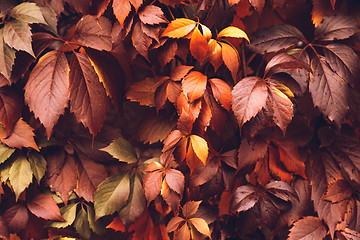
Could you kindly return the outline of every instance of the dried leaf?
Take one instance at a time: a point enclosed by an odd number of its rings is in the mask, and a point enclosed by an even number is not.
[[[197,212],[200,205],[202,201],[190,201],[185,204],[184,205],[182,208],[182,212],[185,218],[189,218]]]
[[[123,138],[119,138],[115,140],[114,140],[110,145],[105,148],[101,149],[99,149],[108,153],[120,161],[129,163],[133,163],[137,161],[137,155],[131,144],[126,140]]]
[[[48,225],[51,227],[58,228],[64,228],[71,225],[75,220],[76,216],[76,210],[78,203],[72,203],[65,206],[60,209],[61,217],[66,221],[58,222],[52,222]]]
[[[155,24],[166,23],[167,21],[162,10],[158,7],[153,5],[146,5],[139,13],[138,12],[140,21],[144,23],[145,24],[153,25]]]
[[[46,166],[47,164],[45,159],[41,154],[34,152],[30,152],[28,158],[33,174],[39,185],[41,180],[44,176],[46,171]]]
[[[6,23],[4,27],[3,32],[4,42],[12,48],[16,49],[17,50],[22,50],[28,53],[32,56],[35,57],[34,52],[33,52],[31,43],[32,41],[31,37],[32,35],[29,25],[24,22],[17,20],[13,20]]]
[[[259,198],[256,188],[250,185],[244,185],[237,188],[234,193],[231,200],[231,212],[239,212],[246,211],[253,207],[258,202]]]
[[[10,183],[15,193],[16,197],[16,201],[17,201],[20,195],[29,185],[32,181],[33,172],[32,171],[30,164],[24,155],[20,154],[16,159],[11,166],[9,173],[9,177]]]
[[[10,47],[9,46],[9,45],[5,43],[3,38],[4,34],[4,30],[2,29],[0,29],[0,72],[5,78],[9,79],[11,75],[12,67],[14,63],[15,57],[15,50]]]
[[[47,24],[40,9],[35,3],[25,2],[14,7],[9,13],[10,16],[16,19],[30,24],[33,23],[40,23]]]

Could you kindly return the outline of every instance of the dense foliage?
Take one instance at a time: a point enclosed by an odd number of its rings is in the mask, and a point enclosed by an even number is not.
[[[112,0],[0,0],[0,239],[59,239],[63,237],[86,239],[317,239],[360,239],[360,60],[360,2],[356,0]]]

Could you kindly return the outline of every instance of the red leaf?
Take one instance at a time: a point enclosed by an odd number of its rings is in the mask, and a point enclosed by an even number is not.
[[[0,237],[7,239],[11,238],[10,237],[7,224],[2,216],[0,216]]]
[[[85,46],[93,48],[99,50],[104,50],[108,51],[112,50],[111,29],[112,27],[110,22],[107,18],[103,17],[96,18],[95,16],[86,15],[80,19],[75,28],[74,38],[79,42],[85,45]]]
[[[80,53],[76,53],[72,55],[70,62],[70,110],[74,113],[76,118],[79,122],[83,123],[85,127],[89,128],[91,134],[94,136],[101,130],[109,105],[108,99],[104,88],[100,82],[98,77],[87,56]]]
[[[183,79],[190,71],[190,70],[194,68],[193,66],[180,65],[176,67],[171,71],[170,77],[172,81],[179,81],[183,80]]]
[[[59,208],[54,200],[51,195],[45,194],[37,194],[31,201],[27,202],[27,206],[30,211],[35,215],[38,217],[49,220],[59,221],[63,221],[64,220],[61,215],[60,212]]]
[[[32,128],[25,122],[20,118],[15,124],[11,134],[7,137],[5,138],[1,138],[1,141],[8,146],[14,148],[21,148],[26,147],[24,148],[30,147],[38,151],[40,150],[34,140],[35,133],[34,135],[33,131],[34,129]]]
[[[265,5],[265,0],[252,0],[248,2],[250,2],[250,3],[255,9],[259,14],[261,14],[263,9]]]
[[[229,111],[230,110],[231,96],[231,89],[229,85],[221,79],[213,78],[208,80],[210,84],[212,89],[213,95],[218,102],[227,110]]]
[[[171,189],[178,193],[181,197],[184,189],[185,179],[183,173],[175,169],[166,169],[165,172],[165,179],[167,183],[167,184],[170,188]]]
[[[181,198],[179,194],[178,194],[170,188],[166,182],[167,181],[163,181],[161,191],[161,195],[165,201],[171,208],[174,212],[177,212],[179,207]]]
[[[329,185],[325,195],[320,199],[330,201],[333,203],[341,202],[342,201],[347,199],[352,195],[353,191],[349,185],[345,180],[341,179]]]
[[[178,216],[176,216],[172,218],[169,222],[167,226],[167,232],[171,232],[176,231],[180,224],[180,223],[184,221],[185,219],[182,218]]]
[[[79,197],[83,197],[86,201],[90,202],[94,202],[95,192],[99,184],[105,180],[108,176],[106,169],[103,165],[95,162],[89,158],[79,151],[76,151],[82,165],[79,169],[79,177],[77,185],[75,191]]]
[[[201,73],[196,71],[192,71],[187,75],[185,76],[183,81],[182,84],[184,92],[186,93],[190,102],[192,102],[197,99],[201,97],[204,93],[206,88],[207,80],[207,76],[206,76]]]
[[[119,216],[118,216],[114,218],[112,222],[108,225],[107,226],[106,228],[110,228],[116,231],[125,232],[126,230],[124,223],[122,221]]]
[[[47,174],[48,178],[47,182],[52,190],[56,191],[61,197],[65,204],[67,204],[70,195],[76,186],[77,174],[75,161],[73,157],[67,154],[63,151],[58,152],[54,152],[46,156],[46,159],[48,163],[48,167]]]
[[[142,27],[142,23],[141,22],[137,22],[134,26],[132,34],[132,41],[135,48],[144,58],[148,60],[148,50],[150,46],[152,43],[152,38],[145,34]]]
[[[148,202],[149,203],[157,197],[160,193],[162,187],[163,177],[164,173],[161,171],[155,171],[151,172],[148,172],[145,177],[143,181],[143,185],[146,198]],[[149,165],[152,164],[151,162]]]
[[[320,219],[316,217],[308,216],[296,222],[292,228],[290,229],[289,240],[308,239],[324,239],[327,234],[326,228],[325,227]]]
[[[126,18],[129,14],[131,10],[131,7],[130,2],[136,10],[136,12],[143,2],[142,0],[114,0],[112,5],[114,13],[121,26],[124,27],[124,22]]]
[[[260,111],[260,110],[266,106],[266,100],[268,96],[267,86],[264,81],[263,81],[257,77],[248,77],[243,79],[238,83],[234,86],[232,93],[232,108],[237,119],[240,127],[241,128],[245,122],[249,121],[249,120],[257,115]]]
[[[250,141],[248,141],[245,139],[241,142],[239,150],[238,159],[238,169],[240,169],[255,162],[259,159],[263,158],[267,152],[267,148],[268,144],[261,138],[257,138]]]
[[[10,134],[14,125],[21,115],[22,105],[22,101],[20,95],[15,91],[12,88],[2,87],[0,89],[0,124],[1,124],[7,129],[7,133]]]
[[[53,128],[59,118],[64,112],[68,104],[69,96],[69,66],[65,54],[59,51],[51,51],[41,57],[39,61],[32,71],[25,87],[25,101],[29,106],[30,110],[34,112],[35,117],[39,118],[40,121],[45,127],[49,139],[53,131]]]

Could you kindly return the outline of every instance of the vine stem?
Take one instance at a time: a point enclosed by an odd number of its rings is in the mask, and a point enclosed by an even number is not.
[[[245,50],[245,43],[243,40],[240,47],[241,61],[241,63],[243,72],[243,76],[244,78],[247,77],[246,63]]]

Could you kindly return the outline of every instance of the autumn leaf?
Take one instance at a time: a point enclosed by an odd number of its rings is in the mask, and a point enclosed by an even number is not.
[[[32,56],[35,57],[35,56],[32,49],[31,42],[32,41],[31,36],[32,35],[30,27],[27,23],[17,20],[13,20],[4,25],[3,32],[4,41],[8,46],[17,50],[22,50],[28,53]]]
[[[93,16],[87,15],[80,19],[75,28],[74,37],[77,41],[88,47],[90,47],[99,50],[104,50],[108,51],[112,50],[111,31],[111,23],[107,18],[103,17],[96,18]]]
[[[29,185],[32,181],[33,172],[32,171],[30,163],[28,161],[24,155],[20,154],[21,155],[18,155],[16,159],[12,165],[9,171],[9,177],[10,183],[15,193],[16,197],[16,201],[18,200],[19,196]]]
[[[69,96],[69,74],[70,70],[65,54],[59,51],[51,51],[43,56],[32,71],[25,87],[25,101],[28,105],[31,111],[33,111],[36,117],[42,122],[46,129],[48,138],[50,138],[53,131],[53,128],[59,118],[64,112],[68,104]]]
[[[326,229],[321,220],[322,219],[320,219],[316,217],[308,216],[294,223],[294,226],[290,229],[289,240],[302,239],[323,239],[327,234]]]
[[[139,12],[139,17],[140,21],[146,24],[153,25],[162,23],[166,23],[167,21],[161,8],[158,7],[154,5],[147,5],[140,11]]]
[[[5,78],[9,79],[11,74],[11,73],[15,58],[15,50],[10,47],[3,39],[4,34],[4,30],[2,29],[0,29],[0,72]]]
[[[123,27],[125,19],[129,14],[131,10],[131,5],[135,8],[136,12],[142,4],[144,2],[141,0],[114,0],[112,5],[113,11],[117,19],[122,27]]]
[[[1,87],[3,88],[0,88],[0,122],[6,129],[8,134],[10,134],[12,130],[15,123],[17,122],[21,115],[22,105],[19,93],[12,88],[5,87]]]
[[[118,160],[123,162],[132,163],[137,161],[137,155],[131,144],[126,140],[123,138],[119,138],[115,140],[110,144],[110,145],[105,148],[101,149],[99,149],[108,153]]]
[[[315,30],[315,34],[314,38],[319,41],[332,41],[336,39],[345,39],[350,37],[356,33],[358,31],[359,27],[355,20],[350,17],[338,15],[334,16],[325,17],[323,21],[317,26]]]
[[[96,218],[99,218],[113,213],[120,210],[127,202],[130,194],[130,179],[128,174],[117,174],[119,175],[114,175],[108,178],[99,185],[95,193],[95,203],[94,203]]]
[[[196,22],[192,20],[184,18],[177,18],[170,23],[162,34],[161,37],[178,38],[186,37],[189,33],[193,31],[193,30],[196,26]]]
[[[50,227],[59,228],[64,228],[71,225],[75,221],[76,215],[76,210],[78,203],[72,203],[65,206],[60,209],[61,216],[65,221],[58,222],[54,221],[49,224]]]
[[[199,98],[204,94],[206,87],[207,81],[207,77],[201,73],[196,71],[192,71],[184,77],[182,84],[184,92],[186,93],[188,97],[190,102],[192,102]]]
[[[201,64],[205,60],[208,50],[207,41],[205,37],[201,34],[200,30],[196,27],[192,32],[191,38],[190,41],[190,51],[191,53],[197,61],[198,60]]]
[[[72,55],[70,62],[70,109],[75,115],[78,121],[83,123],[85,127],[89,128],[91,134],[94,136],[100,131],[108,109],[109,104],[104,87],[102,85],[99,81],[99,78],[91,64],[89,59],[85,54],[77,53]]]
[[[225,28],[218,33],[217,38],[231,37],[234,38],[245,38],[250,44],[250,41],[246,33],[242,30],[236,27],[232,26]]]
[[[232,46],[226,43],[222,42],[218,43],[220,44],[222,49],[221,54],[222,52],[222,58],[224,63],[230,71],[232,75],[234,81],[236,81],[236,78],[239,66],[239,56],[237,50]]]
[[[52,197],[51,195],[45,194],[39,194],[31,200],[32,201],[27,202],[27,206],[30,211],[35,215],[41,218],[49,220],[62,221],[63,219],[61,216],[60,211],[56,203]]]
[[[39,151],[39,149],[34,139],[35,134],[33,132],[34,129],[32,128],[25,122],[20,118],[15,124],[13,129],[11,133],[8,137],[5,137],[0,139],[3,143],[10,147],[17,148],[31,147],[32,148]]]
[[[10,16],[18,20],[28,23],[40,23],[47,24],[44,18],[40,8],[35,3],[25,2],[23,3],[18,5],[11,9],[9,13]]]
[[[36,152],[30,152],[28,156],[28,160],[30,164],[33,174],[38,183],[39,185],[41,180],[44,177],[46,170],[47,163],[44,157],[40,154]]]

